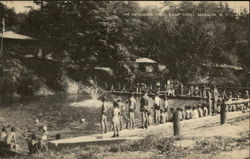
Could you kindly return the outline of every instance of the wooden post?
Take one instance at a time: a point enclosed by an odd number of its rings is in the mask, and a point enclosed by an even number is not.
[[[180,134],[180,123],[179,114],[177,110],[175,110],[173,116],[173,122],[174,136],[179,136]]]
[[[225,100],[223,100],[221,105],[220,118],[221,124],[226,124],[227,123],[226,118],[226,107]]]

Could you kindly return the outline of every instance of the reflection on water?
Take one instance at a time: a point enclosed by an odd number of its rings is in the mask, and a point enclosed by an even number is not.
[[[20,100],[11,106],[9,107],[0,107],[0,116],[2,117],[0,120],[0,125],[8,125],[17,127],[18,137],[26,137],[32,132],[37,132],[39,126],[46,124],[50,133],[50,137],[54,138],[54,134],[61,133],[62,138],[72,137],[96,133],[100,133],[100,118],[101,108],[93,105],[92,107],[73,107],[69,104],[76,102],[80,102],[86,99],[90,99],[85,95],[71,95],[67,96],[58,96],[40,97],[36,97]],[[183,106],[189,104],[194,104],[200,102],[193,100],[185,100],[169,99],[169,103],[170,107],[176,107]],[[136,124],[138,127],[141,123],[139,109],[139,104],[136,112]],[[108,115],[108,119],[111,123],[111,109],[109,109]],[[110,102],[112,98],[110,95],[108,98],[110,108],[112,108],[112,103]],[[124,95],[122,99],[123,103],[128,98]],[[35,123],[37,118],[41,122]],[[83,122],[79,121],[82,119],[86,120]],[[137,102],[139,103],[139,99],[137,96]],[[152,100],[151,103],[152,106]]]

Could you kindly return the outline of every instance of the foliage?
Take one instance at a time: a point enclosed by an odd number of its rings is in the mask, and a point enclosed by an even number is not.
[[[166,2],[161,10],[154,8],[140,8],[136,2],[110,1],[94,2],[96,1],[79,1],[75,2],[63,1],[50,1],[42,2],[34,1],[40,5],[40,9],[33,10],[26,14],[18,15],[13,11],[0,3],[4,11],[3,15],[6,19],[6,25],[8,29],[15,29],[22,33],[33,37],[39,40],[39,47],[43,47],[44,54],[51,54],[55,63],[49,64],[44,60],[37,68],[20,59],[24,63],[27,68],[33,71],[52,88],[58,91],[64,91],[63,76],[68,76],[77,81],[85,81],[90,77],[94,78],[94,67],[110,67],[115,73],[114,80],[135,82],[140,77],[136,77],[135,72],[136,71],[134,62],[137,57],[147,57],[167,66],[169,72],[165,72],[164,75],[153,77],[153,80],[163,80],[170,78],[177,79],[184,83],[198,83],[200,78],[205,78],[209,77],[209,84],[230,85],[246,85],[248,79],[247,75],[249,67],[249,14],[243,9],[241,15],[237,16],[234,10],[230,9],[226,3],[208,2],[182,2],[178,3]],[[219,69],[213,66],[217,64],[224,64],[244,67],[242,72],[225,69]],[[200,13],[212,13],[217,16],[199,16]],[[187,16],[186,13],[192,13],[194,16]],[[180,14],[177,16],[171,16],[171,14]],[[28,74],[22,74],[28,76]]]
[[[40,86],[40,82],[39,79],[34,72],[33,72],[29,69],[18,59],[11,57],[5,56],[0,59],[0,88],[1,96],[10,96],[14,94],[14,93],[18,93],[19,95],[26,96],[32,95],[38,90]]]

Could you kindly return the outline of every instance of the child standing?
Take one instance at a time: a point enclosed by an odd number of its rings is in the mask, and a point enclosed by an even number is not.
[[[47,151],[48,149],[47,145],[48,135],[47,127],[45,126],[44,125],[41,129],[42,135],[41,133],[40,142],[40,150],[43,151]]]
[[[112,123],[113,121],[113,127],[114,133],[112,137],[119,137],[119,130],[118,126],[120,121],[120,111],[118,107],[118,104],[115,100],[113,103],[114,108],[113,111]]]

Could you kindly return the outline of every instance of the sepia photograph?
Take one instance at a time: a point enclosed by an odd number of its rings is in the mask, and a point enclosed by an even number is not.
[[[42,0],[18,1],[0,1],[0,159],[187,159],[250,159],[250,100],[249,95],[250,85],[249,20],[249,1],[110,1],[60,0],[56,1]]]

